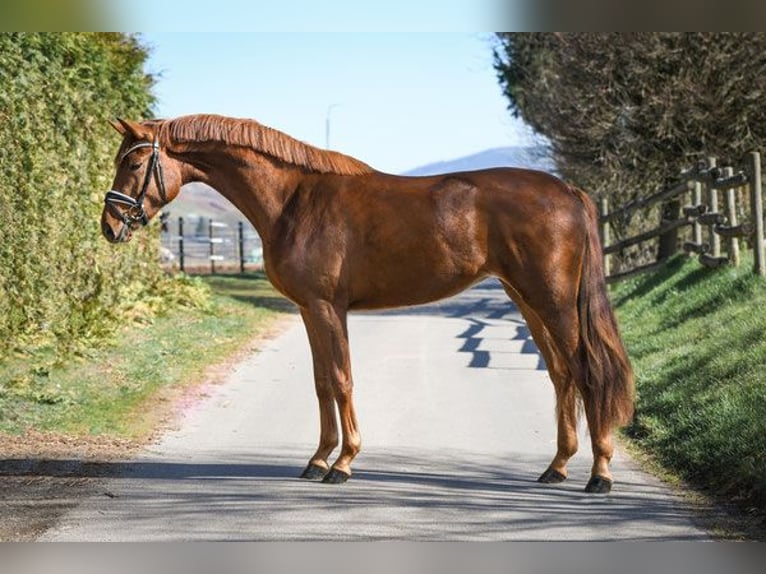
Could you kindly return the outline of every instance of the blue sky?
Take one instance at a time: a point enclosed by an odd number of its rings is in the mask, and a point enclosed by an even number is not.
[[[330,123],[329,147],[357,157],[383,171],[399,172],[433,162],[456,158],[494,147],[530,143],[530,132],[509,114],[492,66],[493,34],[482,31],[503,28],[522,29],[523,1],[517,0],[315,0],[118,0],[115,5],[123,31],[138,31],[152,51],[147,70],[157,75],[158,117],[204,112],[252,118],[322,148],[327,144],[326,121]]]
[[[147,71],[157,74],[158,118],[202,112],[252,118],[315,145],[325,147],[328,110],[330,119],[330,147],[359,158],[380,170],[396,173],[432,162],[456,158],[494,147],[530,143],[529,130],[510,116],[492,66],[492,34],[477,32],[426,33],[202,33],[143,32],[140,37],[152,52]]]

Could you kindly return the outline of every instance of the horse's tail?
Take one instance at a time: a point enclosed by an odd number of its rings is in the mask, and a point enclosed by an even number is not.
[[[592,424],[603,430],[627,424],[633,417],[635,390],[633,373],[607,293],[602,256],[602,249],[598,231],[598,214],[594,202],[581,190],[572,188],[585,207],[587,233],[580,282],[578,300],[579,343],[582,370],[584,374],[584,387],[580,389],[583,400],[594,406]]]

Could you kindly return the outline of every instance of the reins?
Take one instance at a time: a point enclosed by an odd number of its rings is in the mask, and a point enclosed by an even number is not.
[[[159,158],[159,142],[155,140],[151,142],[143,142],[136,144],[127,150],[120,158],[120,163],[131,153],[139,148],[151,147],[152,151],[140,193],[136,198],[116,190],[111,190],[106,193],[105,204],[114,207],[123,206],[127,209],[114,209],[128,229],[138,222],[144,227],[148,222],[148,216],[144,208],[144,201],[153,173],[157,178],[159,192],[164,200],[166,193],[162,168]]]

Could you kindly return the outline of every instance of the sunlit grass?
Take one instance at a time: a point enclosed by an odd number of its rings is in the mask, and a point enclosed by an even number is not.
[[[53,357],[43,348],[29,355],[12,357],[0,364],[0,432],[19,433],[29,429],[75,434],[103,434],[134,438],[146,436],[157,422],[156,402],[169,390],[201,382],[209,368],[229,358],[250,341],[269,330],[280,316],[291,309],[291,305],[274,291],[262,275],[252,274],[247,276],[211,277],[204,280],[212,289],[209,304],[177,309],[146,324],[135,322],[119,331],[114,339],[80,357]]]
[[[637,375],[638,395],[636,420],[628,429],[628,436],[662,463],[692,482],[709,488],[712,493],[729,497],[753,509],[766,510],[766,310],[766,280],[753,275],[749,259],[740,268],[706,269],[694,260],[679,257],[656,275],[638,278],[620,285],[612,293],[618,312],[621,328]]]

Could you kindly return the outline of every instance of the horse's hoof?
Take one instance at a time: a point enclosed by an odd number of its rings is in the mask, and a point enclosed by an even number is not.
[[[546,484],[556,484],[565,481],[567,477],[554,469],[549,467],[537,480],[538,482]]]
[[[311,480],[315,480],[322,479],[328,472],[328,470],[320,466],[315,464],[309,463],[308,465],[300,476],[301,479]]]
[[[339,470],[333,467],[323,478],[322,482],[328,484],[340,484],[345,483],[349,479],[351,475],[345,472]]]
[[[592,476],[585,488],[585,492],[589,493],[602,494],[606,494],[610,492],[613,484],[613,481],[604,477],[598,476]]]

